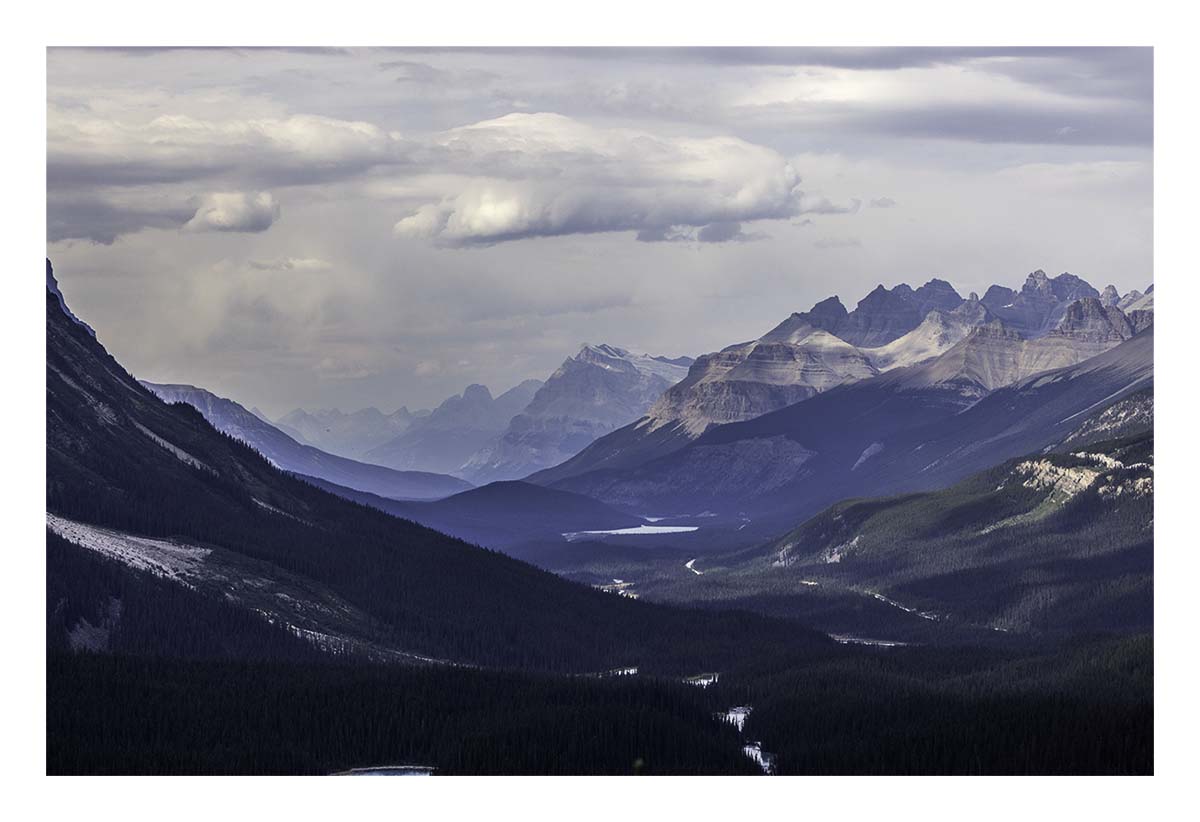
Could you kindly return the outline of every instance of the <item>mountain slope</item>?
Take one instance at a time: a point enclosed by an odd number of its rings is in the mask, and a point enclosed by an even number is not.
[[[1062,453],[1027,455],[983,472],[943,490],[881,499],[853,500],[837,504],[763,547],[753,566],[764,590],[799,585],[798,579],[877,593],[937,621],[974,623],[1005,632],[1148,631],[1153,627],[1153,431],[1130,438],[1076,447]]]
[[[1072,421],[1109,402],[1153,384],[1153,333],[1152,328],[1083,363],[1030,377],[987,394],[967,371],[943,368],[940,362],[895,371],[826,392],[811,399],[746,422],[715,427],[683,449],[643,465],[623,471],[598,471],[566,479],[555,485],[643,514],[715,512],[776,521],[788,514],[800,518],[842,498],[940,487],[1003,460],[1052,444],[1072,430]]]
[[[329,454],[310,445],[303,445],[232,400],[219,397],[206,390],[188,385],[158,384],[142,381],[143,385],[166,403],[185,403],[197,409],[214,428],[252,446],[275,465],[286,471],[316,477],[355,489],[396,499],[427,499],[444,497],[467,489],[471,485],[457,478],[433,473],[413,471],[398,471]]]
[[[642,416],[662,393],[685,377],[692,360],[688,358],[670,359],[637,354],[609,345],[585,345],[575,356],[566,360],[538,390],[526,408],[513,419],[497,441],[474,454],[463,467],[462,475],[477,484],[525,476],[568,459],[601,436]]]
[[[646,523],[643,519],[617,510],[603,503],[578,494],[516,481],[499,481],[440,500],[427,502],[402,502],[350,491],[327,483],[316,483],[331,492],[481,546],[504,550],[520,544],[540,540],[560,543],[565,532],[635,528]]]
[[[47,524],[54,533],[90,551],[260,615],[323,649],[388,660],[439,660],[550,670],[592,671],[630,665],[694,671],[728,663],[768,646],[801,647],[819,641],[817,635],[744,615],[697,615],[615,597],[574,584],[524,564],[334,496],[278,470],[251,448],[215,430],[191,405],[167,405],[129,375],[97,341],[63,311],[55,294],[47,292]]]
[[[528,380],[494,398],[484,385],[472,384],[460,394],[447,399],[427,416],[413,421],[404,433],[366,452],[363,457],[368,461],[398,470],[422,470],[461,476],[465,464],[478,450],[493,443],[507,427],[512,419],[526,407],[543,383],[536,380]]]

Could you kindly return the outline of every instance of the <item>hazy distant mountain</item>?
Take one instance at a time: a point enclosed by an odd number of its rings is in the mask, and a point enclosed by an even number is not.
[[[275,424],[295,438],[326,451],[353,459],[362,459],[365,453],[393,439],[407,430],[414,420],[429,414],[413,414],[405,406],[388,415],[373,407],[347,413],[335,408],[310,411],[298,408],[279,419]]]
[[[575,356],[566,360],[538,390],[526,408],[513,418],[501,437],[472,456],[463,467],[462,475],[476,484],[522,477],[566,460],[600,437],[642,416],[667,389],[685,377],[693,360],[687,357],[672,359],[633,353],[610,345],[585,345]]]
[[[399,471],[338,456],[298,442],[288,435],[235,402],[194,386],[174,384],[156,384],[141,380],[141,384],[167,403],[183,402],[196,408],[214,428],[253,447],[279,468],[293,473],[321,478],[337,484],[395,499],[434,499],[444,497],[469,488],[469,484],[457,478],[436,473],[413,471]]]
[[[424,418],[414,419],[405,432],[366,452],[363,459],[399,470],[418,470],[460,475],[465,463],[479,450],[495,441],[505,430],[512,419],[526,407],[542,384],[540,380],[528,380],[494,398],[485,386],[477,384],[469,385],[462,394],[450,397]]]

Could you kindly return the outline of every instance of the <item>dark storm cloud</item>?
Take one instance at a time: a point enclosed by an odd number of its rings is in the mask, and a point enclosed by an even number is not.
[[[180,228],[194,216],[195,208],[183,203],[171,204],[151,199],[141,204],[107,200],[99,196],[71,196],[53,195],[48,200],[47,221],[48,241],[55,242],[66,240],[84,240],[110,246],[117,237],[150,228],[171,229]]]
[[[1149,106],[1134,104],[1113,110],[1034,109],[1018,105],[998,105],[982,103],[918,107],[907,109],[846,111],[828,116],[841,128],[897,137],[994,143],[1049,144],[1088,146],[1148,146],[1153,144],[1153,122]]]
[[[748,233],[744,232],[740,223],[736,222],[717,222],[702,226],[695,237],[700,243],[746,242],[761,239],[766,239],[766,235]]]

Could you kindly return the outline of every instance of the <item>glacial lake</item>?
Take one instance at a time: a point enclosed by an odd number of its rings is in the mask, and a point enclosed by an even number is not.
[[[695,532],[699,530],[698,526],[674,526],[640,525],[639,526],[619,529],[586,531],[566,532],[561,535],[569,541],[573,541],[587,537],[608,535],[631,536],[667,534]]]

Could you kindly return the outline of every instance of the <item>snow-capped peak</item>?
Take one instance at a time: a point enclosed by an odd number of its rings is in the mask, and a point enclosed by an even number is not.
[[[631,367],[643,374],[659,376],[673,384],[684,378],[692,362],[690,357],[681,357],[674,359],[642,353],[635,353],[625,349],[606,344],[589,344],[585,343],[573,359],[577,361],[592,364],[608,370],[622,370]]]

